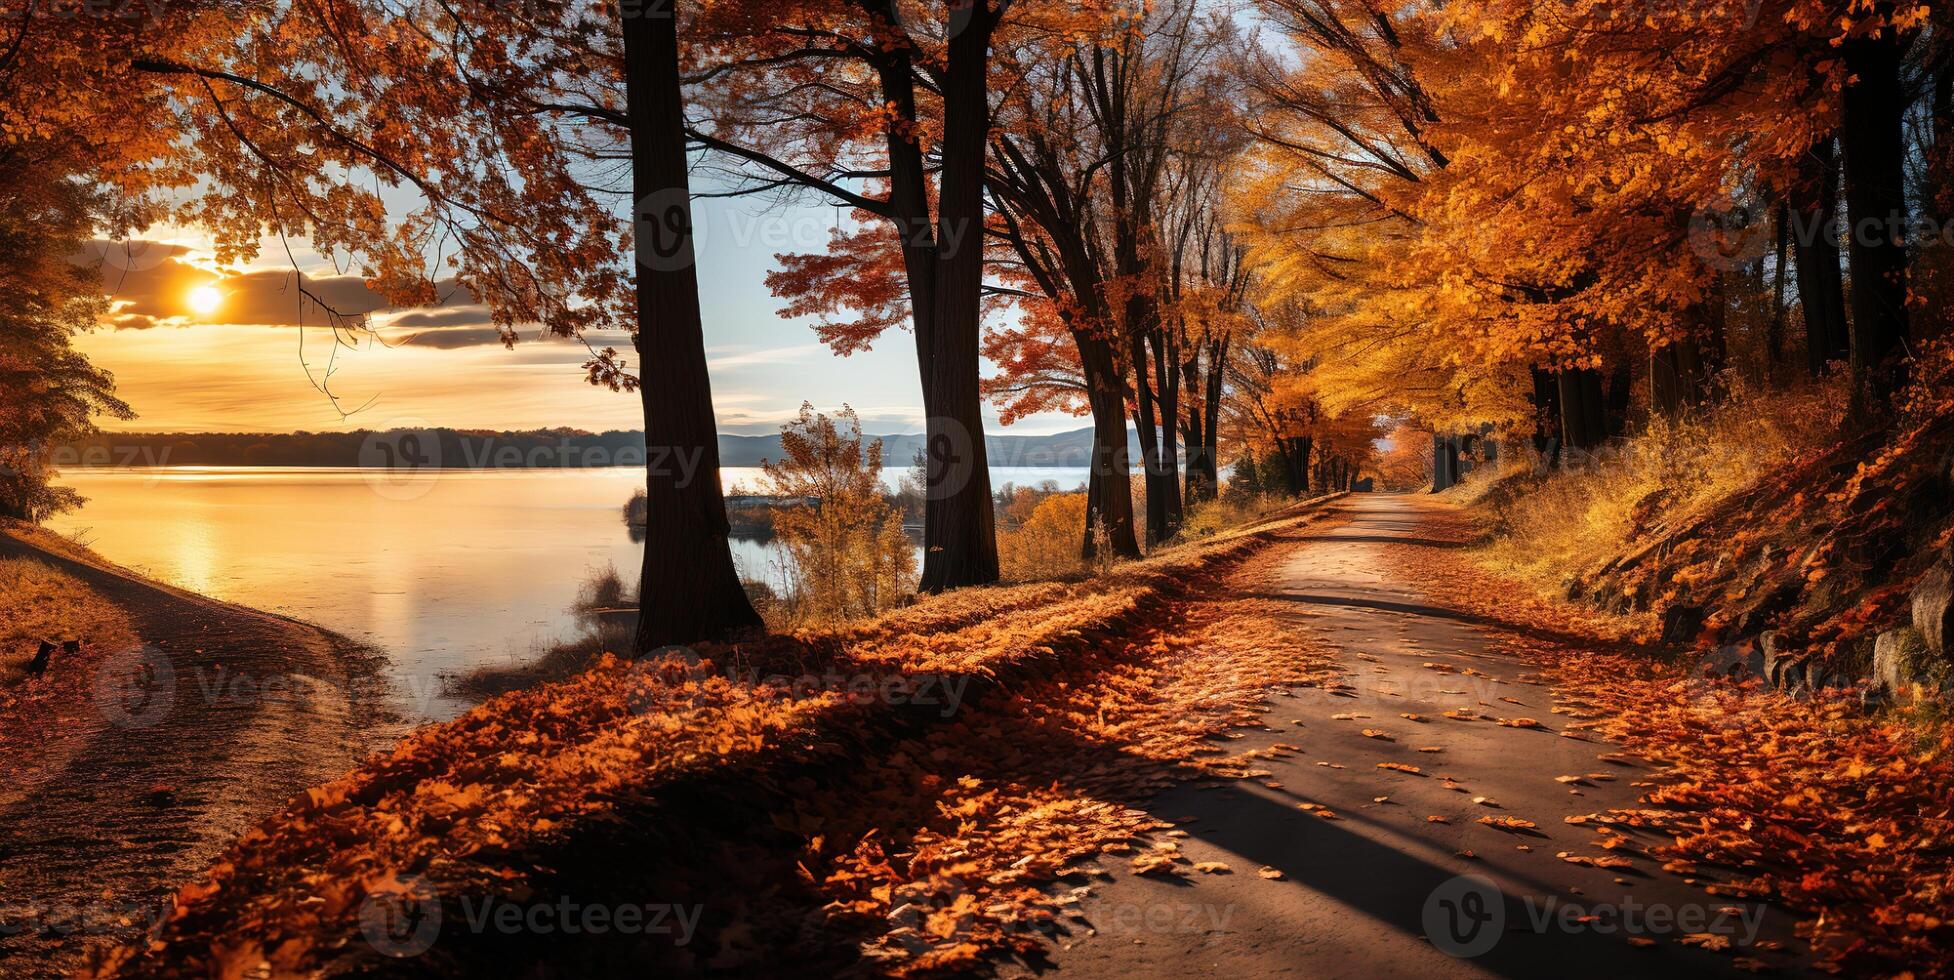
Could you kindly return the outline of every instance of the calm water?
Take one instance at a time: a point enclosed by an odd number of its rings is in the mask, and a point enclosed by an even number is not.
[[[633,581],[643,556],[621,519],[620,507],[643,478],[637,469],[424,471],[410,480],[395,481],[384,470],[171,467],[167,468],[63,471],[62,481],[90,499],[82,508],[48,522],[55,531],[79,537],[108,559],[182,588],[301,618],[369,643],[388,655],[405,710],[418,719],[450,717],[466,706],[441,694],[441,677],[479,665],[518,662],[577,631],[567,609],[587,575],[610,565]],[[777,581],[779,554],[769,543],[735,541],[735,559],[746,577]],[[998,468],[992,483],[1030,485],[1052,478],[1068,489],[1083,481],[1083,471],[1053,468]],[[721,474],[726,485],[762,486],[758,470],[728,468]]]

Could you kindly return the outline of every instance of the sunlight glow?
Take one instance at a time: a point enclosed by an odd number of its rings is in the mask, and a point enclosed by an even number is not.
[[[208,315],[216,311],[222,304],[224,297],[223,293],[213,286],[209,285],[195,287],[188,295],[188,302],[193,311],[200,315]]]

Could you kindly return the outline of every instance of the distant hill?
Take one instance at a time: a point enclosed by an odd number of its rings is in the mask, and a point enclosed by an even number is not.
[[[562,468],[645,464],[650,457],[642,431],[587,432],[571,429],[496,431],[436,428],[332,433],[104,433],[59,448],[55,461],[58,466],[252,466],[311,467]],[[1091,428],[1038,436],[989,435],[985,440],[992,467],[1085,467],[1090,460]],[[783,455],[779,436],[721,435],[719,443],[723,466],[750,467]],[[921,432],[881,436],[886,467],[907,468],[926,441]],[[1139,460],[1137,436],[1129,429],[1129,452]]]

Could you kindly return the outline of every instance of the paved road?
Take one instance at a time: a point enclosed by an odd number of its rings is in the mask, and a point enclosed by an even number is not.
[[[46,552],[29,542],[0,531],[0,558],[32,558],[71,574],[125,610],[145,647],[112,653],[95,669],[99,684],[66,705],[32,744],[11,744],[0,764],[0,977],[57,976],[92,944],[129,938],[163,907],[169,893],[212,862],[233,839],[304,788],[336,775],[376,746],[378,702],[367,655],[344,639],[305,624],[158,585],[109,566]]]
[[[1169,881],[1134,876],[1106,861],[1116,876],[1083,904],[1096,935],[1078,929],[1053,956],[1059,977],[1264,976],[1353,977],[1593,977],[1735,975],[1737,952],[1713,953],[1678,943],[1683,932],[1727,932],[1736,942],[1751,934],[1796,950],[1789,915],[1710,896],[1639,856],[1633,870],[1583,867],[1556,858],[1559,852],[1606,856],[1589,827],[1567,825],[1563,816],[1634,806],[1646,768],[1598,759],[1611,745],[1556,735],[1566,721],[1523,663],[1485,652],[1488,627],[1428,600],[1394,578],[1383,550],[1393,542],[1448,548],[1427,525],[1437,504],[1416,496],[1354,495],[1344,502],[1354,519],[1297,545],[1268,594],[1294,602],[1294,615],[1337,645],[1352,691],[1303,689],[1275,701],[1268,730],[1228,744],[1230,750],[1289,741],[1305,751],[1272,765],[1280,790],[1248,780],[1170,790],[1149,807],[1164,819],[1192,818],[1180,848],[1193,861],[1224,861],[1234,872]],[[1460,707],[1495,718],[1537,718],[1546,729],[1504,728],[1491,719],[1455,720],[1442,714]],[[1523,818],[1538,829],[1507,832],[1477,822],[1482,816]],[[1617,924],[1631,924],[1654,945],[1634,946]],[[1754,953],[1774,965],[1795,965],[1789,952]],[[1554,777],[1593,773],[1615,777],[1563,784]],[[1417,766],[1421,775],[1377,769],[1377,762]],[[1328,807],[1336,819],[1314,816],[1298,804]],[[1702,917],[1694,929],[1675,926],[1679,916]],[[1258,876],[1264,865],[1282,871],[1283,881]],[[1389,741],[1363,735],[1366,727],[1390,733]]]

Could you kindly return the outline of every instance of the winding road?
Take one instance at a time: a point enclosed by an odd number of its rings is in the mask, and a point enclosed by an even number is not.
[[[1080,906],[1085,919],[1053,954],[1058,977],[1129,979],[1142,976],[1473,977],[1617,977],[1737,975],[1744,966],[1790,967],[1801,961],[1789,914],[1761,904],[1714,897],[1636,855],[1631,868],[1581,867],[1556,855],[1634,855],[1657,840],[1628,831],[1631,847],[1614,852],[1598,849],[1593,827],[1566,824],[1564,816],[1634,807],[1649,770],[1601,741],[1556,734],[1565,721],[1527,663],[1486,652],[1488,638],[1505,626],[1433,602],[1394,576],[1387,547],[1453,548],[1431,526],[1443,505],[1421,497],[1364,494],[1340,502],[1352,519],[1296,544],[1266,594],[1293,603],[1293,617],[1337,647],[1349,690],[1300,689],[1276,701],[1265,729],[1228,743],[1229,751],[1298,743],[1304,751],[1268,765],[1280,790],[1249,780],[1186,785],[1160,795],[1148,808],[1158,817],[1183,823],[1182,853],[1193,862],[1224,862],[1232,872],[1163,879],[1111,867]],[[1716,953],[1683,942],[1690,932],[1714,946],[1726,938],[1732,949]],[[1515,817],[1537,826],[1501,829],[1478,821]],[[1539,719],[1539,728],[1503,727],[1495,719]],[[1418,773],[1378,768],[1379,763],[1417,767]],[[1445,717],[1463,707],[1476,719]]]

